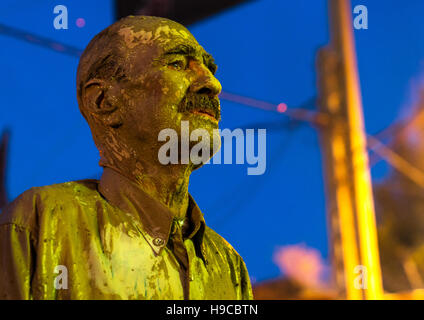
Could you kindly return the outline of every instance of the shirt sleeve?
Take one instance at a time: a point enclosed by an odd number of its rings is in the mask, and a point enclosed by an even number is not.
[[[15,224],[5,224],[0,226],[0,299],[30,299],[31,261],[31,248],[30,235],[29,231]]]
[[[33,267],[34,256],[33,241],[32,242],[30,227],[33,222],[35,206],[34,195],[31,191],[26,191],[6,207],[0,214],[0,299],[31,299],[31,279]]]

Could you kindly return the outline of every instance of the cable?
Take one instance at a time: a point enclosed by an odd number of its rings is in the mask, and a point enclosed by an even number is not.
[[[221,207],[222,203],[232,203],[232,206],[226,208],[219,216],[212,220],[212,224],[217,228],[221,227],[232,217],[238,214],[241,210],[241,208],[247,205],[249,201],[252,201],[256,192],[266,181],[268,175],[263,175],[259,177],[259,182],[256,178],[255,181],[246,177],[229,192],[224,195],[212,205],[210,211],[218,211],[218,208]],[[268,171],[275,166],[275,165],[281,158],[286,149],[288,144],[292,141],[292,137],[299,128],[301,128],[301,123],[297,122],[291,127],[288,135],[273,154],[267,166]],[[243,195],[238,191],[242,188],[250,190],[250,194],[248,198],[239,198]],[[240,195],[236,199],[235,195]],[[249,128],[255,128],[254,126]]]
[[[418,109],[417,111],[407,118],[403,120],[396,122],[378,133],[374,135],[377,139],[381,141],[390,136],[391,136],[393,142],[396,137],[420,120],[424,117],[424,109]],[[370,150],[374,151],[377,154],[370,158],[370,167],[371,167],[378,163],[383,157],[379,156],[375,149],[381,145],[379,144],[374,146],[370,143]]]
[[[380,157],[385,159],[389,163],[400,172],[406,176],[415,183],[422,188],[424,188],[424,173],[395,152],[393,151],[374,137],[370,135],[367,136],[367,141],[375,146],[374,150]]]
[[[7,36],[36,45],[49,49],[62,54],[66,54],[74,57],[78,57],[82,54],[83,50],[66,44],[61,43],[49,38],[39,36],[32,33],[2,24],[0,24],[0,34]]]

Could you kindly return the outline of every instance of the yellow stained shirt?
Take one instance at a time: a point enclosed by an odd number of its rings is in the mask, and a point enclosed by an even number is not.
[[[252,292],[247,270],[241,257],[222,237],[205,225],[203,215],[190,195],[187,216],[188,226],[185,230],[179,250],[173,250],[178,243],[172,239],[175,229],[172,215],[168,208],[141,191],[133,182],[110,168],[105,168],[101,180],[83,180],[29,189],[7,206],[0,215],[0,299],[196,299],[252,299]],[[188,268],[184,268],[177,256],[185,251],[188,259]]]

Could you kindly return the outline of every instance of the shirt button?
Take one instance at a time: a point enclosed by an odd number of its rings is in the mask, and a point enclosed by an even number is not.
[[[162,246],[164,244],[164,240],[161,238],[156,238],[153,240],[153,244],[156,246]]]

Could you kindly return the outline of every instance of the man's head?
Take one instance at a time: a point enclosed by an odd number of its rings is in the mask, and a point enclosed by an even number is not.
[[[220,117],[219,101],[217,97],[221,90],[221,85],[214,76],[216,66],[212,58],[197,42],[187,29],[179,24],[164,18],[137,16],[130,16],[115,23],[94,37],[85,50],[80,60],[77,76],[77,96],[80,109],[91,129],[96,144],[100,151],[102,165],[118,166],[122,160],[140,157],[157,158],[157,151],[160,146],[158,135],[161,130],[167,128],[180,132],[181,121],[189,121],[190,130],[201,128],[206,129],[212,138],[212,130],[217,128]]]

